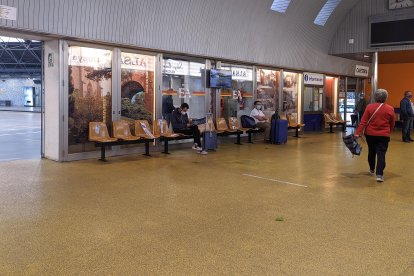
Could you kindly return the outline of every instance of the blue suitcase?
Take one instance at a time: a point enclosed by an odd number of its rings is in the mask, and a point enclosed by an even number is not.
[[[208,131],[203,133],[203,150],[207,151],[210,150],[216,150],[218,146],[217,145],[217,134],[216,132]]]
[[[287,142],[288,132],[288,121],[286,120],[272,120],[271,129],[271,143],[274,144],[284,144]]]

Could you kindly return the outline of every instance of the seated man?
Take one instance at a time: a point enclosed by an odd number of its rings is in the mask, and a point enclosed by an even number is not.
[[[270,132],[271,126],[268,120],[262,110],[263,108],[260,101],[255,101],[254,104],[254,108],[251,112],[250,116],[254,118],[257,127],[261,129],[264,129],[265,133],[264,138],[265,141],[270,141]]]
[[[189,105],[187,103],[183,103],[179,108],[175,109],[172,113],[171,120],[173,131],[177,133],[181,133],[185,135],[192,135],[194,138],[194,143],[191,149],[197,150],[201,154],[207,154],[207,152],[202,150],[201,145],[201,134],[197,125],[190,123],[187,113],[189,109]]]

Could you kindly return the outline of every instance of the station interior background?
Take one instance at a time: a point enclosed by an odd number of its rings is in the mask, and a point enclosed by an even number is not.
[[[41,118],[42,96],[42,57],[43,47],[41,41],[5,36],[0,36],[0,142],[2,145],[0,148],[0,161],[9,161],[11,160],[41,158]]]
[[[355,132],[351,117],[361,93],[370,101],[375,88],[386,88],[389,93],[388,103],[397,111],[405,90],[414,90],[414,40],[372,45],[370,30],[374,24],[409,20],[414,26],[414,0],[48,0],[0,0],[0,275],[309,275],[414,275],[414,196],[412,166],[413,143],[402,143],[399,127],[392,133],[384,182],[380,183],[368,172],[366,143],[360,157],[353,156],[343,143],[343,135]],[[292,115],[300,123],[304,123],[297,138],[290,129],[286,145],[264,143],[262,134],[254,135],[252,144],[242,135],[242,145],[234,145],[234,136],[218,138],[219,148],[204,156],[191,149],[193,140],[171,141],[170,154],[162,154],[164,144],[158,140],[150,145],[151,156],[142,156],[146,148],[141,144],[107,146],[107,162],[98,161],[102,149],[89,139],[89,121],[104,122],[112,135],[113,121],[124,119],[132,124],[138,119],[153,120],[168,117],[171,108],[186,102],[190,105],[189,117],[200,118],[209,113],[226,119],[250,114],[255,100],[262,100],[267,117],[277,112]],[[211,87],[209,76],[214,69],[223,69],[233,77],[227,87]],[[348,122],[345,131],[338,126],[331,132],[324,120],[324,113],[337,113]],[[384,34],[413,34],[414,27],[409,32],[402,28]]]

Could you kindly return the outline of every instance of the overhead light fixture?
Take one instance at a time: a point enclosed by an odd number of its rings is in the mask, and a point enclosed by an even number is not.
[[[371,56],[367,55],[364,55],[364,58],[369,58]]]
[[[327,1],[318,14],[314,21],[314,24],[322,26],[324,26],[332,14],[333,12],[342,0],[327,0]]]
[[[285,13],[290,4],[291,0],[274,0],[274,1],[271,7],[271,10],[281,13]]]

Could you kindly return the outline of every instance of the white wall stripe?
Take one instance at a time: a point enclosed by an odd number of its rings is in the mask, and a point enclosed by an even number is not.
[[[300,184],[293,183],[279,180],[267,178],[253,175],[247,174],[243,174],[243,176],[245,176],[258,179],[263,180],[285,184],[299,187],[308,188],[308,186]]]
[[[337,28],[349,10],[359,0],[347,0],[337,8],[325,27],[314,26],[313,19],[326,0],[293,1],[285,14],[279,14],[270,10],[272,0],[107,0],[0,0],[0,3],[18,7],[18,18],[15,23],[0,19],[0,27],[13,27],[27,31],[34,31],[68,37],[130,45],[143,48],[239,61],[248,62],[277,67],[284,67],[341,74],[353,74],[356,62],[326,55]]]

